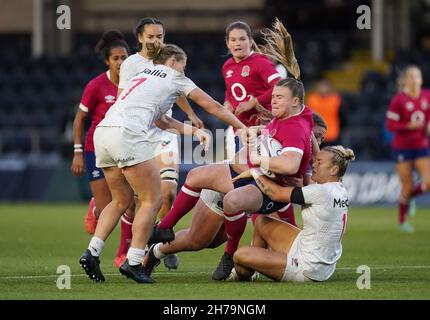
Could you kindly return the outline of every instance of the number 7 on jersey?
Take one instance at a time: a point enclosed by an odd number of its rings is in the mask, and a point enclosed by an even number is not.
[[[134,82],[136,82],[127,92],[121,99],[122,100],[123,100],[138,86],[142,83],[148,79],[146,78],[136,78],[131,80]]]

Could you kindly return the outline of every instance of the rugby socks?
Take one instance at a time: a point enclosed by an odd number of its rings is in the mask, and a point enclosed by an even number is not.
[[[127,256],[128,261],[130,266],[136,266],[142,264],[145,255],[145,251],[144,249],[134,248],[130,247],[128,251]]]
[[[420,184],[415,185],[412,192],[411,197],[415,197],[425,192],[423,188],[423,187],[422,183],[418,183]]]
[[[280,212],[278,212],[280,219],[292,225],[297,226],[295,220],[294,209],[294,205],[292,204],[290,204],[288,208],[284,211]]]
[[[184,183],[180,191],[177,196],[171,209],[161,221],[157,227],[160,229],[170,229],[174,227],[178,221],[194,207],[199,199],[200,195],[201,189],[193,188]]]
[[[162,253],[164,252],[161,252],[160,248],[162,244],[163,243],[159,243],[155,245],[154,246],[153,252],[155,257],[159,259],[163,259],[165,256],[166,258],[166,254]]]
[[[241,237],[245,231],[247,220],[247,215],[242,212],[236,212],[238,213],[230,214],[224,213],[225,217],[224,223],[225,227],[225,231],[227,236],[227,241],[226,248],[225,252],[231,256],[237,250]]]
[[[116,257],[120,257],[127,254],[132,238],[132,227],[133,219],[129,217],[126,213],[124,213],[121,218],[121,229],[120,244],[117,252]]]
[[[406,220],[407,214],[408,214],[409,206],[409,202],[405,203],[404,203],[400,201],[398,202],[399,218],[399,224],[403,224]]]
[[[255,223],[258,216],[258,214],[254,213],[253,213],[251,217],[251,220],[254,227],[255,225]]]
[[[104,247],[104,241],[101,239],[95,236],[93,236],[89,244],[88,248],[90,251],[92,256],[98,257],[101,253]]]

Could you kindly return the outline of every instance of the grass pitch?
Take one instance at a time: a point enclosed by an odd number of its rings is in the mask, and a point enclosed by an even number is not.
[[[0,299],[158,299],[225,299],[229,300],[254,299],[424,299],[430,299],[430,209],[418,208],[416,216],[409,221],[417,228],[415,234],[401,234],[396,227],[397,214],[394,208],[371,207],[367,208],[350,208],[347,229],[343,242],[343,255],[332,278],[324,283],[310,283],[304,284],[276,283],[262,276],[256,283],[217,282],[211,281],[211,275],[223,252],[223,247],[195,252],[179,253],[180,265],[178,270],[167,271],[162,264],[152,276],[158,282],[153,285],[140,285],[120,275],[113,265],[119,237],[119,227],[107,242],[101,258],[101,267],[106,276],[106,283],[95,284],[87,278],[78,263],[78,259],[87,246],[90,238],[83,230],[83,218],[86,212],[86,204],[17,204],[1,203],[0,208]],[[70,290],[59,290],[56,285],[58,276],[57,269],[62,264],[70,267],[72,274]],[[359,275],[356,268],[361,265],[368,265],[371,271],[371,290],[359,290],[356,285]],[[242,244],[250,242],[253,227],[249,223]],[[177,225],[176,231],[189,225],[191,214]]]

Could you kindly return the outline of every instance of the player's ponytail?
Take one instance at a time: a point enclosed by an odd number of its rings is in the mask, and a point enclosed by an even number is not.
[[[326,146],[321,150],[326,151],[332,153],[333,157],[332,158],[332,164],[338,166],[339,168],[338,176],[339,178],[343,177],[346,171],[350,161],[351,161],[355,160],[355,156],[353,150],[348,148],[344,148],[343,146],[339,145],[335,146]]]
[[[300,68],[294,52],[293,44],[291,36],[286,29],[280,20],[277,17],[272,25],[272,29],[266,29],[262,30],[264,44],[262,48],[265,55],[274,60],[282,64],[295,79],[300,80]]]
[[[113,47],[122,47],[126,49],[127,53],[131,52],[130,51],[129,47],[124,38],[124,35],[120,31],[116,30],[106,30],[102,35],[102,36],[98,42],[95,47],[95,52],[99,54],[105,62],[109,59],[110,54]]]
[[[173,44],[164,44],[158,41],[153,42],[155,43],[147,43],[146,46],[147,50],[148,58],[153,61],[154,64],[164,64],[169,58],[173,56],[177,61],[181,61],[185,59],[186,55],[184,51],[179,47]]]

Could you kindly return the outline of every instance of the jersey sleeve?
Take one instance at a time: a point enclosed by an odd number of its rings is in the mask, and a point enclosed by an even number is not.
[[[386,114],[386,126],[389,131],[394,132],[403,131],[408,130],[407,125],[408,127],[408,122],[402,121],[401,116],[401,107],[402,107],[400,99],[398,95],[396,95],[392,100],[390,104],[389,108]]]
[[[265,92],[255,97],[262,106],[270,105],[273,89],[278,81],[281,79],[281,76],[271,61],[266,58],[260,58],[258,65],[258,72],[259,76],[263,82],[267,84],[268,88]]]
[[[119,82],[118,87],[120,89],[125,89],[127,84],[133,76],[133,70],[132,63],[126,59],[122,64],[120,70]]]
[[[321,204],[325,202],[327,198],[327,197],[324,185],[320,184],[311,184],[301,188],[303,195],[305,205],[306,204]]]
[[[305,134],[303,129],[300,125],[296,124],[289,124],[283,126],[278,136],[283,138],[278,140],[282,145],[281,154],[285,152],[291,151],[296,152],[303,155],[306,147],[306,141]]]
[[[197,88],[197,85],[191,80],[185,76],[176,72],[175,71],[174,78],[174,84],[179,95],[180,94],[181,95],[188,96],[189,93],[196,88]]]
[[[98,89],[96,84],[95,81],[90,81],[85,88],[85,89],[82,96],[79,107],[82,111],[89,113],[91,113],[96,105],[97,105],[97,91]]]

